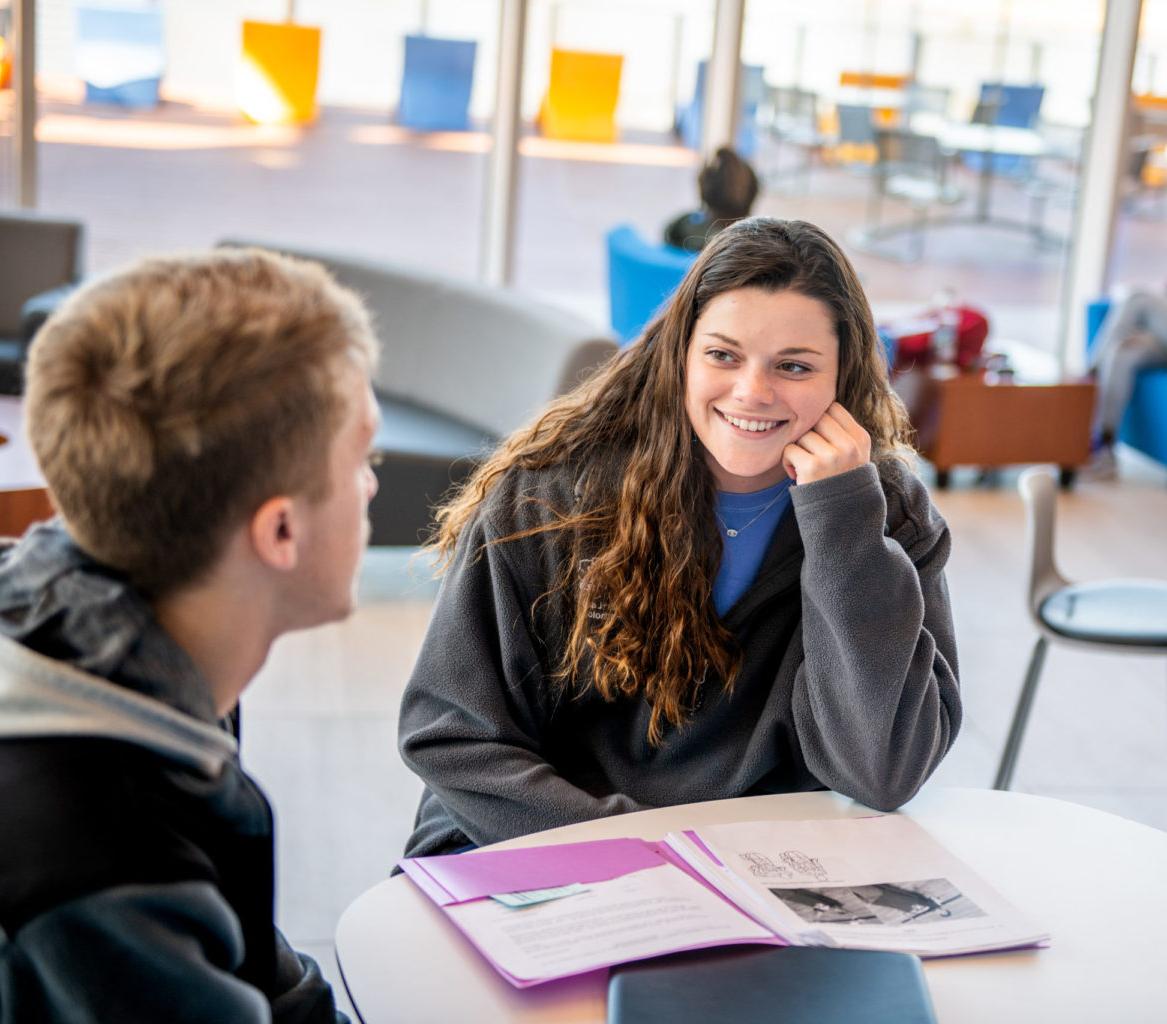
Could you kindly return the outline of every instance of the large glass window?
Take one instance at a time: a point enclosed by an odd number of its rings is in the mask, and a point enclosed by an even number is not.
[[[927,306],[938,292],[949,289],[962,302],[986,309],[992,323],[991,341],[1022,342],[1051,353],[1056,349],[1060,300],[1076,199],[1081,145],[1089,114],[1103,10],[1101,0],[1079,0],[1054,7],[1036,0],[998,0],[975,8],[957,8],[937,0],[852,0],[824,5],[804,0],[754,0],[748,5],[743,60],[763,64],[779,108],[794,90],[808,95],[816,113],[816,137],[785,130],[780,117],[760,158],[769,186],[764,212],[816,220],[846,244],[880,313],[889,316]],[[985,135],[972,121],[1008,128]],[[991,145],[1001,150],[988,156],[976,147]],[[881,165],[879,137],[886,138]]]
[[[88,268],[98,270],[152,250],[209,245],[227,236],[351,252],[472,277],[475,273],[487,143],[484,121],[492,114],[498,9],[496,2],[433,0],[423,4],[389,4],[367,0],[300,0],[295,5],[295,24],[320,28],[317,119],[304,125],[252,124],[239,113],[237,90],[243,19],[280,24],[288,9],[284,0],[169,0],[158,4],[165,27],[161,105],[148,110],[85,102],[78,34],[83,2],[40,0],[38,7],[40,207],[47,212],[79,217],[88,224]],[[477,41],[471,103],[472,131],[417,134],[393,122],[400,92],[405,35],[419,33]],[[297,56],[265,65],[265,73],[275,78],[303,63]]]
[[[16,204],[15,185],[15,153],[13,144],[15,91],[12,80],[12,13],[9,0],[0,0],[0,208]]]
[[[531,132],[522,141],[514,282],[520,287],[539,292],[604,324],[608,321],[605,233],[619,224],[631,224],[646,241],[659,245],[665,224],[682,211],[698,206],[696,181],[699,159],[673,132],[680,111],[693,101],[700,62],[707,59],[712,45],[713,0],[532,0],[528,22],[523,111]],[[538,115],[552,79],[552,49],[610,55],[620,62],[614,133],[609,141],[588,141],[588,125],[538,125]],[[599,83],[605,71],[599,63],[590,71]]]
[[[1167,284],[1163,255],[1167,248],[1167,0],[1143,0],[1142,15],[1132,83],[1132,103],[1129,146],[1116,231],[1112,278],[1120,288],[1146,287],[1161,292]]]
[[[228,234],[367,254],[468,277],[476,274],[496,73],[498,2],[482,0],[298,0],[295,20],[322,28],[317,121],[304,127],[256,126],[241,119],[234,101],[242,19],[282,20],[286,0],[164,0],[165,64],[160,108],[138,111],[84,103],[77,53],[78,0],[41,0],[38,4],[41,209],[87,221],[90,269],[100,269],[148,250],[211,244]],[[943,288],[990,313],[994,338],[1053,349],[1102,20],[1103,0],[991,0],[973,11],[935,0],[750,0],[741,53],[749,69],[742,88],[760,117],[750,154],[764,181],[757,212],[815,220],[847,245],[881,314],[922,308]],[[698,89],[699,67],[712,51],[714,0],[529,0],[514,283],[607,319],[605,232],[625,222],[656,243],[667,220],[697,205],[697,153],[674,134]],[[406,34],[422,34],[477,41],[468,132],[413,132],[395,123]],[[542,130],[536,122],[550,83],[553,49],[621,57],[613,141],[584,141]],[[931,134],[939,140],[946,190],[933,201],[878,194],[876,129]],[[1037,117],[1019,129],[1038,138],[1038,156],[1001,153],[988,159],[959,142],[959,129],[1001,113],[981,93],[993,83],[1041,91]],[[1117,270],[1123,278],[1154,276],[1146,248],[1157,236],[1165,157],[1153,149],[1123,215]],[[1162,0],[1146,0],[1135,92],[1167,94]],[[0,147],[10,121],[11,91],[0,98]],[[851,138],[857,111],[867,141]],[[789,104],[802,120],[792,131]]]

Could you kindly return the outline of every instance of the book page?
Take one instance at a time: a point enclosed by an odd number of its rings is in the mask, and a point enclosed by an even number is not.
[[[702,874],[756,919],[793,943],[911,952],[922,956],[954,954],[1035,944],[1048,938],[984,881],[906,816],[888,815],[860,818],[801,821],[755,822],[708,826],[691,833],[670,835],[668,843],[690,863],[704,859]]]
[[[513,910],[490,898],[444,907],[451,919],[483,953],[499,967],[521,981],[550,980],[610,965],[689,948],[753,941],[773,941],[772,935],[677,867],[666,865],[638,871],[609,881],[589,883],[586,892]]]

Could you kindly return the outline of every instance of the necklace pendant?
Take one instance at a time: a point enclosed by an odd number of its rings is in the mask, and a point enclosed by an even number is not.
[[[726,529],[727,536],[731,538],[738,536],[739,532],[737,529],[727,528]]]

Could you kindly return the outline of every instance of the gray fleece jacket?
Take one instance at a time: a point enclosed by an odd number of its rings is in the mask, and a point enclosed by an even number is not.
[[[87,558],[58,524],[43,524],[0,556],[0,1024],[85,1024],[169,1021],[190,1024],[347,1024],[315,962],[292,951],[273,924],[273,827],[270,804],[239,764],[236,740],[217,724],[209,690],[192,661],[155,621],[148,603],[121,578]]]
[[[731,696],[718,679],[706,678],[693,719],[654,748],[647,741],[649,708],[641,698],[605,702],[594,694],[565,693],[552,682],[570,614],[566,596],[545,601],[568,550],[568,540],[555,531],[495,545],[489,542],[543,522],[547,505],[567,510],[573,502],[575,482],[569,471],[511,472],[492,494],[461,537],[404,698],[400,718],[401,756],[426,784],[407,856],[430,855],[471,843],[480,845],[592,818],[666,805],[748,795],[830,788],[877,809],[891,810],[915,795],[957,736],[961,715],[955,642],[944,570],[950,547],[949,532],[917,477],[895,460],[792,488],[792,511],[780,523],[753,584],[724,617],[744,656]]]

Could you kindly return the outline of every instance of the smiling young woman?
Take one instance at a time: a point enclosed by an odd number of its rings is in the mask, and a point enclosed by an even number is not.
[[[882,810],[898,806],[916,792],[949,749],[961,722],[955,645],[943,571],[949,549],[949,532],[911,468],[906,415],[890,387],[868,304],[847,257],[813,224],[755,218],[729,227],[712,240],[641,340],[503,444],[439,513],[434,545],[446,560],[444,585],[403,702],[400,721],[402,756],[427,784],[408,854],[438,853],[609,814],[689,801],[829,787]]]
[[[769,291],[753,286],[720,293],[709,302],[696,322],[686,359],[685,409],[696,436],[704,447],[706,459],[720,492],[756,492],[797,473],[788,471],[784,450],[816,429],[834,402],[838,377],[839,345],[830,311],[821,301],[791,290]],[[848,414],[857,442],[862,444],[867,436]],[[864,452],[845,469],[866,461],[870,446],[866,443]]]

